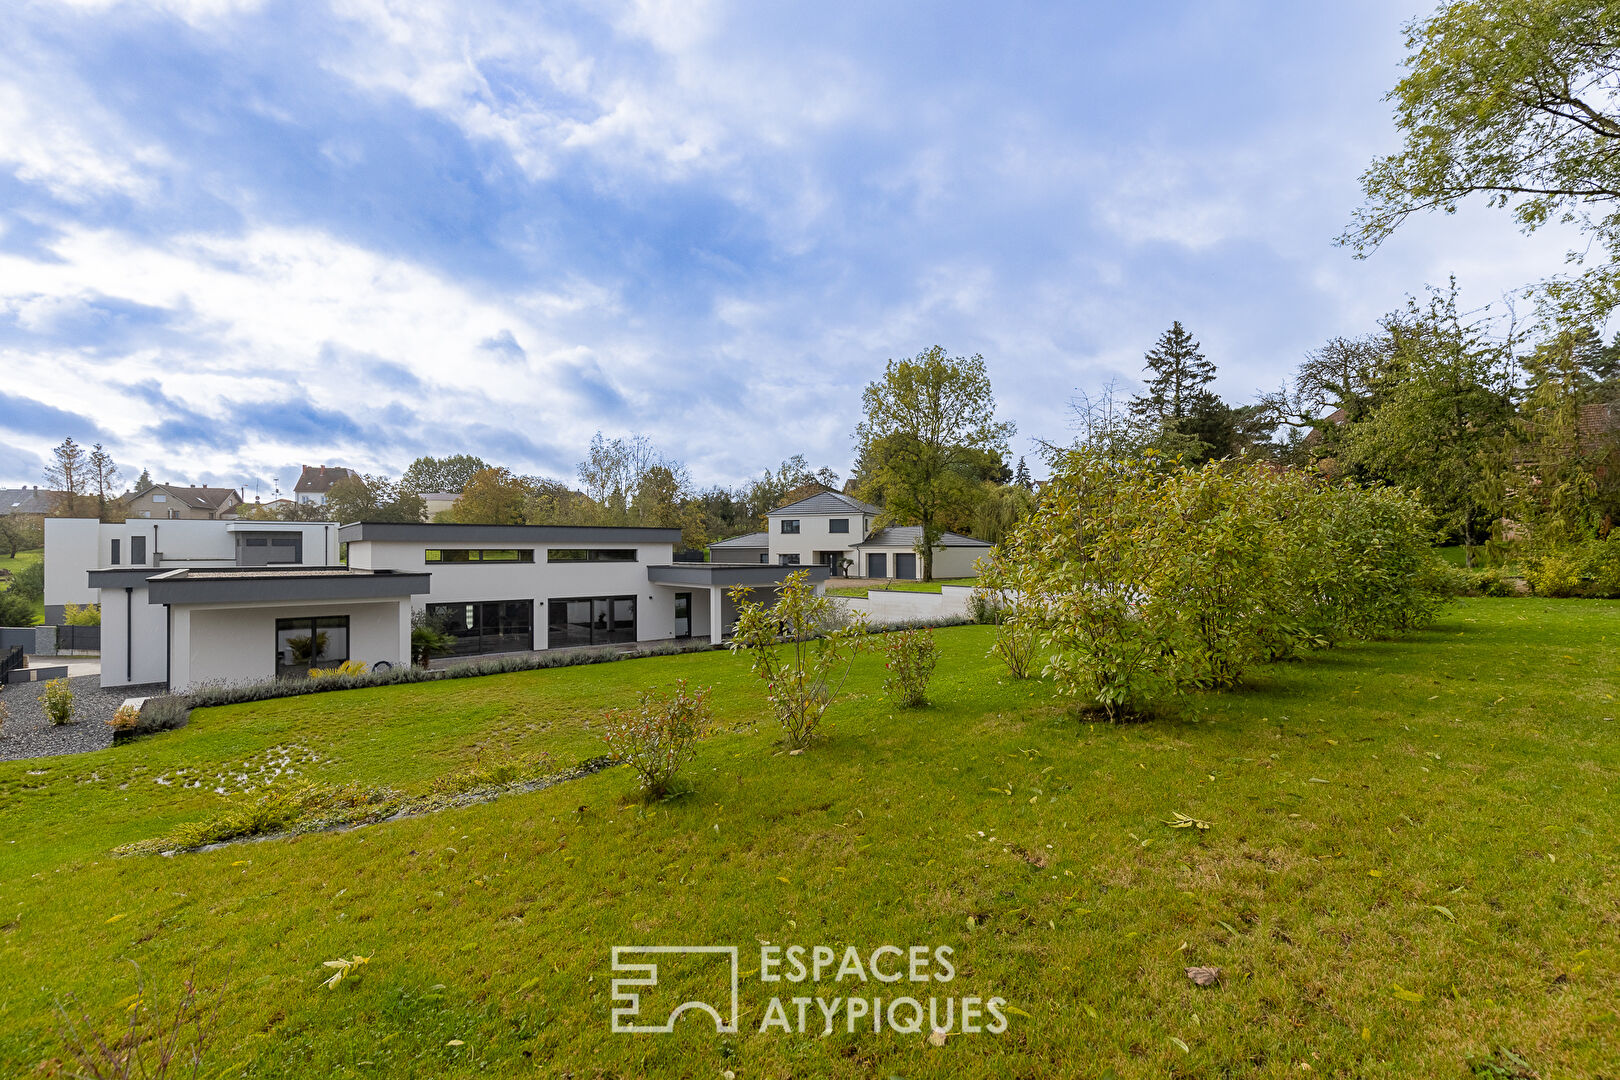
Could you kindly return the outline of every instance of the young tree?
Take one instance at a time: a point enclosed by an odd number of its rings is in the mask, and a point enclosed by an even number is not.
[[[48,486],[61,492],[54,508],[57,516],[74,517],[90,516],[94,509],[88,497],[92,480],[90,464],[83,448],[69,436],[53,450],[54,461],[45,470],[43,479]]]
[[[429,492],[462,492],[475,474],[491,468],[490,464],[473,455],[459,454],[438,458],[427,456],[419,457],[407,468],[400,481],[400,487],[418,494]]]
[[[934,549],[944,531],[943,520],[969,507],[978,492],[977,481],[989,452],[1003,458],[1015,425],[995,420],[995,402],[982,356],[951,358],[937,345],[908,360],[889,360],[882,379],[867,386],[863,398],[866,417],[854,432],[870,490],[882,493],[887,521],[920,526],[924,581],[932,580]]]
[[[1608,258],[1574,278],[1549,281],[1546,296],[1568,315],[1585,319],[1609,312],[1620,298],[1620,159],[1614,152],[1620,127],[1620,8],[1608,0],[1458,0],[1407,26],[1407,73],[1389,95],[1404,145],[1397,152],[1374,161],[1361,178],[1366,200],[1340,239],[1364,258],[1412,215],[1438,209],[1451,214],[1469,196],[1481,195],[1490,206],[1509,208],[1526,232],[1552,222],[1575,223]],[[1577,250],[1569,258],[1578,264],[1586,256]]]
[[[134,490],[137,494],[152,486],[153,482],[148,469],[143,468],[134,485]]]
[[[1033,481],[1025,459],[1022,455],[1018,460],[1013,479],[1013,484],[1027,492],[1033,491]]]
[[[0,550],[5,550],[10,558],[15,559],[19,551],[43,548],[43,521],[41,515],[27,514],[0,515]]]

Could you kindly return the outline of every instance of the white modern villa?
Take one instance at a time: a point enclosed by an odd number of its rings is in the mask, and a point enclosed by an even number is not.
[[[737,617],[728,589],[743,585],[765,601],[794,569],[806,569],[819,592],[830,573],[824,565],[674,561],[678,529],[513,525],[139,521],[116,524],[66,518],[46,521],[46,601],[58,611],[67,603],[102,603],[102,686],[164,684],[176,691],[211,682],[249,682],[296,675],[354,660],[373,666],[410,663],[411,615],[424,610],[456,638],[456,654],[470,655],[698,637],[720,645]],[[347,563],[339,564],[339,545],[346,545]]]
[[[841,493],[825,491],[767,513],[768,529],[710,544],[711,558],[718,561],[786,566],[824,566],[832,575],[907,580],[921,578],[920,526],[872,528],[882,509]],[[946,531],[934,549],[934,578],[976,577],[975,562],[992,548],[988,542]]]

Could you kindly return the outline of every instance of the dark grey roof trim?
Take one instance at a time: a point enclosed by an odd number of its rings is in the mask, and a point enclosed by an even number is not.
[[[721,547],[763,548],[768,546],[769,534],[761,531],[741,535],[713,542],[709,546],[710,548]]]
[[[806,570],[812,583],[828,580],[831,568],[821,565],[784,566],[779,565],[738,563],[681,563],[680,564],[647,567],[648,581],[656,584],[722,586],[766,586],[782,584],[790,573]]]
[[[860,513],[874,515],[882,513],[880,508],[841,493],[828,491],[819,493],[785,506],[767,512],[768,517],[793,513],[817,514],[824,513]]]
[[[119,567],[88,570],[88,580],[90,588],[122,588],[143,586],[151,576],[167,572],[160,568],[146,567]]]
[[[482,525],[427,523],[389,523],[362,522],[344,524],[337,530],[340,542],[386,541],[403,542],[496,544],[506,546],[514,544],[649,543],[680,543],[681,529],[675,528],[540,525]]]
[[[369,571],[345,568],[301,568],[269,572],[257,567],[235,571],[181,569],[157,574],[147,579],[150,604],[261,603],[396,598],[429,592],[430,572]]]

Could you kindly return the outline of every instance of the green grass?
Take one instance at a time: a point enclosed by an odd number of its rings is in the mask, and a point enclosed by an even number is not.
[[[43,560],[43,549],[19,551],[15,558],[0,554],[0,569],[10,570],[14,573],[29,563],[37,563]],[[43,604],[36,602],[34,606],[34,624],[43,622],[44,613]],[[10,586],[10,581],[0,583],[0,590],[8,590]]]
[[[1243,690],[1192,697],[1151,723],[1121,727],[1079,722],[1052,704],[1049,684],[1011,682],[986,659],[988,628],[942,629],[933,707],[898,713],[880,699],[881,661],[862,657],[826,740],[799,756],[781,753],[743,659],[715,653],[303,697],[198,712],[188,728],[87,756],[0,764],[0,1062],[15,1076],[60,1053],[49,1009],[58,997],[112,1023],[140,965],[154,1001],[170,1001],[185,970],[229,987],[205,1075],[426,1077],[490,1075],[830,1077],[1261,1076],[1468,1076],[1467,1064],[1509,1047],[1548,1076],[1608,1076],[1620,1054],[1620,858],[1613,818],[1620,801],[1620,602],[1465,600],[1411,639],[1353,646],[1264,670]],[[491,752],[549,752],[560,769],[599,753],[598,711],[679,676],[714,686],[722,730],[702,744],[683,797],[642,808],[623,768],[493,802],[344,832],[232,845],[202,854],[112,859],[110,849],[252,802],[261,765],[286,758],[300,782],[376,784],[420,794]],[[850,995],[850,984],[760,984],[758,940],[779,945],[951,945],[959,974],[933,994],[1003,996],[1014,1009],[1006,1034],[957,1036],[937,1048],[912,1035],[757,1032],[770,994]],[[742,1035],[721,1036],[689,1016],[672,1036],[611,1035],[611,945],[732,944],[742,947]],[[329,991],[323,961],[360,954],[372,961]],[[1198,989],[1182,969],[1218,965],[1222,984]],[[1177,812],[1212,823],[1207,832],[1164,825]],[[887,985],[864,984],[854,994],[895,996]]]

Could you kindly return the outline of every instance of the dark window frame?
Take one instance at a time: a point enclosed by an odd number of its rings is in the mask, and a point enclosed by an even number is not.
[[[457,640],[451,654],[458,656],[485,655],[491,653],[533,650],[536,601],[532,597],[515,599],[464,601],[436,601],[426,604],[425,613],[429,621]],[[512,607],[527,610],[527,626],[523,626],[523,620],[510,618]],[[466,625],[468,608],[473,609],[474,624],[471,628]]]
[[[528,565],[535,563],[535,548],[429,548],[424,550],[424,563],[436,565]],[[509,554],[513,557],[489,557]]]
[[[352,658],[352,631],[349,615],[333,616],[312,616],[275,619],[272,634],[272,646],[275,657],[276,679],[307,677],[307,671],[313,668],[337,668]],[[280,654],[280,636],[284,630],[297,630],[307,626],[312,636],[324,629],[333,629],[342,625],[344,649],[341,657],[330,655],[324,656],[318,663],[312,655],[310,663],[303,665],[282,664]]]
[[[623,644],[636,642],[639,629],[640,603],[636,594],[588,597],[547,597],[547,649],[594,646],[601,644]],[[607,604],[609,612],[616,611],[614,605],[622,602],[629,603],[632,624],[626,637],[624,632],[616,630],[611,622],[599,631],[594,619],[587,623],[587,641],[558,644],[555,631],[561,628],[566,635],[569,626],[567,604],[589,603],[593,614],[598,613],[597,604]],[[562,616],[560,624],[553,613],[560,604],[562,608]]]
[[[130,565],[146,565],[147,558],[146,537],[138,535],[131,537]]]
[[[120,556],[121,540],[118,538],[112,538],[110,546],[110,561],[109,565],[116,566],[120,565]]]
[[[634,548],[591,549],[579,548],[548,548],[547,553],[547,564],[559,564],[589,562],[628,563],[639,563],[639,551]]]
[[[801,524],[800,519],[780,519],[780,524],[779,533],[785,535],[798,535],[801,531]]]
[[[828,530],[830,534],[848,534],[850,531],[850,518],[833,518],[828,521]]]

